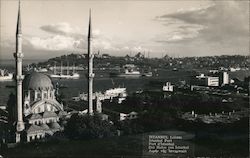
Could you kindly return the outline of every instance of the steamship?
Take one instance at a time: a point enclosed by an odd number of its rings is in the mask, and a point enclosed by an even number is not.
[[[66,79],[78,79],[80,78],[80,74],[76,72],[75,71],[75,67],[74,65],[73,70],[70,74],[69,69],[67,65],[67,74],[63,74],[62,63],[61,64],[60,73],[58,74],[56,70],[56,65],[54,68],[54,73],[49,75],[51,76],[49,77],[53,78]]]
[[[126,77],[124,78],[131,77],[138,77],[142,76],[141,72],[137,70],[136,66],[132,64],[127,64],[123,66],[122,72],[112,72],[110,73],[110,77]]]
[[[0,81],[12,81],[13,79],[13,73],[9,73],[7,70],[1,69],[0,70]]]

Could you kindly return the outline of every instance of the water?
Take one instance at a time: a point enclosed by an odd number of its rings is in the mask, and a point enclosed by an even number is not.
[[[93,91],[95,92],[99,92],[99,91],[103,92],[108,89],[118,87],[126,87],[128,92],[129,93],[137,91],[135,90],[145,89],[147,85],[150,81],[160,81],[164,82],[169,81],[173,83],[176,83],[177,81],[187,79],[188,73],[183,71],[182,72],[178,72],[166,71],[160,70],[162,71],[155,72],[153,77],[149,77],[129,78],[110,78],[109,76],[109,72],[105,71],[95,71],[95,76],[93,86]],[[59,83],[66,87],[67,88],[62,88],[60,91],[64,94],[66,98],[70,98],[76,96],[80,93],[85,92],[86,94],[88,86],[87,83],[86,72],[80,71],[80,75],[81,75],[80,79],[75,80],[59,79],[53,79],[54,83],[58,82]],[[155,75],[158,73],[158,76]]]
[[[126,87],[128,93],[135,92],[136,90],[145,89],[150,81],[156,81],[165,82],[169,81],[173,83],[175,83],[181,80],[187,80],[189,75],[192,75],[188,72],[184,71],[176,71],[176,72],[168,70],[160,70],[156,72],[153,72],[153,76],[151,77],[128,78],[110,78],[109,76],[109,72],[107,71],[95,71],[95,75],[93,87],[94,92],[100,91],[103,92],[108,89],[118,87]],[[67,88],[60,88],[59,92],[64,94],[64,96],[68,99],[79,95],[79,93],[85,92],[86,94],[87,90],[87,84],[86,73],[85,71],[81,71],[79,72],[81,77],[78,79],[73,80],[73,79],[69,80],[65,79],[52,79],[53,84],[56,84],[57,82],[62,85],[66,87]],[[0,82],[0,105],[6,105],[8,100],[8,97],[11,92],[15,93],[15,88],[8,88],[5,86],[10,85],[15,85],[15,84],[14,80],[9,82]]]
[[[178,71],[166,70],[160,70],[153,72],[153,77],[126,78],[109,78],[109,71],[100,71],[94,70],[95,75],[93,87],[94,92],[100,91],[103,92],[108,89],[118,87],[126,87],[128,93],[130,93],[140,89],[151,88],[147,86],[149,82],[153,81],[166,82],[168,81],[174,84],[179,81],[186,80],[188,84],[191,75],[194,75],[190,71],[182,70]],[[74,97],[79,95],[78,94],[83,92],[87,93],[87,86],[86,71],[79,71],[81,76],[78,80],[73,80],[61,79],[63,80],[56,79],[52,79],[54,84],[58,82],[67,88],[61,88],[59,92],[64,94],[67,99]],[[0,105],[6,105],[7,103],[8,97],[11,92],[15,93],[15,88],[6,88],[7,85],[15,85],[14,81],[9,82],[0,82]],[[9,61],[5,60],[4,63],[0,61],[0,68],[7,68],[11,73],[15,71],[14,59]],[[243,78],[250,75],[250,70],[242,72],[231,72],[229,77],[239,77]],[[24,65],[26,65],[37,61],[28,60],[24,60]]]
[[[4,60],[0,59],[0,66],[3,67],[8,67],[8,68],[16,66],[15,65],[15,59],[6,59]],[[31,59],[23,59],[23,66],[25,66],[29,64],[41,62],[42,62],[47,60],[41,59],[35,59],[37,60]]]

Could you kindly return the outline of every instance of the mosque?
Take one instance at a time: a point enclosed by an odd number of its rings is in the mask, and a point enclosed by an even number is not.
[[[20,0],[19,2],[18,17],[17,21],[16,40],[16,53],[13,54],[16,60],[16,86],[17,84],[16,93],[16,106],[12,106],[14,112],[12,117],[14,118],[14,125],[16,126],[15,133],[15,142],[29,142],[33,140],[40,139],[54,134],[55,132],[63,130],[63,127],[60,126],[61,119],[65,113],[62,104],[57,101],[55,95],[55,90],[52,83],[51,79],[46,75],[38,72],[33,72],[24,76],[22,73],[22,59],[24,55],[22,51],[22,32],[21,23],[20,4]]]
[[[22,32],[21,21],[20,4],[20,0],[19,0],[18,15],[17,21],[16,38],[16,51],[14,55],[16,62],[16,102],[12,106],[12,112],[8,112],[11,118],[10,124],[16,128],[13,131],[14,138],[16,143],[21,142],[29,142],[35,140],[44,138],[52,135],[56,132],[64,130],[62,125],[63,119],[67,114],[64,110],[63,105],[56,100],[55,91],[51,79],[47,75],[40,73],[36,72],[32,72],[24,76],[22,73],[22,60],[24,56],[22,49]],[[94,76],[93,69],[93,61],[94,55],[92,52],[92,43],[91,14],[90,10],[89,22],[88,43],[88,109],[87,111],[89,115],[94,115],[93,102],[93,80]],[[107,115],[102,114],[101,102],[97,97],[96,102],[96,107],[95,112],[107,120]]]
[[[24,94],[24,99],[23,112],[24,120],[27,124],[26,129],[26,138],[28,142],[31,140],[45,137],[46,134],[51,135],[55,132],[60,131],[64,129],[58,124],[60,116],[63,116],[63,105],[58,102],[55,97],[55,89],[54,89],[50,78],[46,75],[37,72],[33,72],[33,73],[26,75],[24,79],[24,86],[23,90]]]

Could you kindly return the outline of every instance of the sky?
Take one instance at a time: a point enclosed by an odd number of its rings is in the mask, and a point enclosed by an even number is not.
[[[161,57],[167,55],[174,57],[197,56],[230,55],[240,54],[241,55],[249,55],[249,1],[234,1],[230,0],[222,1],[205,1],[199,0],[191,1],[185,0],[181,1],[161,0],[140,0],[136,1],[128,0],[96,0],[92,1],[80,0],[21,0],[21,11],[23,42],[23,51],[26,59],[46,59],[64,54],[76,53],[85,54],[87,51],[87,38],[89,9],[91,8],[92,14],[93,44],[93,49],[94,53],[100,52],[102,54],[106,53],[117,56],[134,55],[139,52],[144,53],[152,57]],[[0,0],[0,59],[12,59],[15,51],[15,35],[17,18],[18,4],[18,0]]]

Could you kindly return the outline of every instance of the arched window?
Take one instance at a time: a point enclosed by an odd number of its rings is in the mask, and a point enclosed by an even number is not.
[[[37,98],[38,100],[41,99],[41,92],[38,92],[37,94]]]
[[[28,96],[28,91],[25,91],[25,96]]]
[[[47,93],[45,92],[44,94],[44,98],[47,99],[49,99],[47,97]]]
[[[34,91],[30,91],[30,100],[31,102],[34,101],[35,95],[34,96]]]
[[[51,111],[51,105],[49,104],[47,104],[47,111]]]

